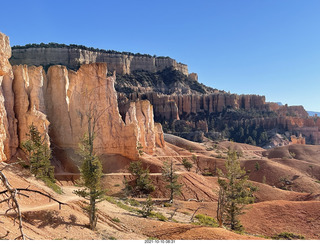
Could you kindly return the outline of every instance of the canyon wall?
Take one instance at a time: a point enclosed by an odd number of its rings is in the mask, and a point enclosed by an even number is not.
[[[119,155],[136,161],[139,157],[137,146],[141,146],[144,152],[152,154],[156,147],[165,147],[161,125],[154,123],[152,106],[149,101],[140,101],[132,102],[126,113],[127,119],[123,120],[119,112],[116,92],[114,88],[115,76],[107,76],[108,71],[106,63],[83,64],[77,72],[68,69],[64,66],[58,65],[50,66],[46,74],[42,66],[16,65],[12,67],[8,61],[10,57],[10,49],[8,37],[0,33],[0,116],[0,161],[8,161],[15,154],[22,142],[28,139],[27,134],[31,124],[35,125],[40,132],[45,135],[46,141],[54,150],[58,150],[67,157],[67,161],[72,161],[81,139],[88,130],[89,118],[96,120],[94,150],[106,160],[108,155]]]
[[[110,53],[84,50],[77,48],[70,48],[66,47],[62,48],[45,48],[38,47],[36,48],[13,49],[10,61],[12,65],[26,64],[38,66],[63,65],[75,70],[79,68],[80,65],[100,62],[104,62],[108,64],[108,70],[112,72],[115,71],[119,74],[129,74],[133,71],[138,70],[143,70],[152,72],[156,72],[171,67],[181,72],[186,75],[188,75],[188,68],[186,64],[179,63],[175,60],[168,57],[156,57],[140,55],[130,55],[118,53]]]
[[[199,95],[195,94],[187,95],[164,95],[153,92],[144,94],[138,93],[134,93],[129,95],[129,100],[145,99],[149,100],[154,107],[154,112],[157,117],[163,119],[168,120],[172,120],[179,119],[180,115],[184,115],[206,113],[206,114],[222,112],[225,108],[241,109],[247,109],[266,110],[268,107],[264,96],[254,95],[241,95],[225,93],[215,93]]]
[[[12,68],[8,60],[11,56],[11,48],[9,42],[9,38],[0,32],[0,161],[4,161],[11,157],[17,151],[15,151],[18,144],[16,132],[17,132],[16,121],[13,110],[14,104],[14,97],[13,93],[12,88],[13,77]]]
[[[155,117],[157,121],[164,121],[185,120],[189,121],[192,128],[207,132],[208,130],[208,123],[202,120],[206,118],[212,113],[218,114],[229,108],[235,110],[242,109],[245,111],[256,111],[260,113],[260,116],[250,118],[242,121],[237,121],[243,126],[250,125],[255,125],[263,128],[267,130],[278,128],[284,131],[288,131],[299,134],[300,133],[306,138],[309,143],[312,142],[316,144],[320,144],[320,120],[309,117],[303,106],[297,106],[279,105],[275,103],[267,103],[264,96],[254,95],[240,95],[227,93],[217,92],[207,94],[169,95],[161,94],[154,92],[146,93],[132,93],[127,96],[120,95],[120,112],[126,111],[127,107],[128,101],[132,101],[146,99],[150,101],[154,108]],[[261,116],[262,113],[271,114],[271,116]],[[199,117],[203,119],[198,121]],[[233,117],[228,119],[234,120]],[[226,123],[229,121],[226,119]]]

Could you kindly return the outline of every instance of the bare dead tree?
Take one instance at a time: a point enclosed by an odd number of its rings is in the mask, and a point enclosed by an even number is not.
[[[0,181],[6,189],[0,192],[0,196],[4,196],[4,199],[0,201],[0,204],[5,203],[7,203],[8,207],[9,208],[5,211],[5,215],[6,215],[10,212],[11,212],[15,213],[14,222],[14,223],[18,222],[19,225],[20,235],[14,239],[19,239],[26,240],[26,238],[31,239],[26,235],[25,234],[23,230],[23,221],[20,206],[18,201],[17,198],[18,195],[23,196],[29,198],[29,196],[21,192],[24,191],[29,192],[33,192],[39,194],[40,194],[58,203],[59,203],[59,209],[61,209],[61,205],[67,205],[67,204],[59,201],[48,194],[35,190],[29,189],[29,187],[25,188],[16,188],[12,187],[7,178],[3,172],[3,170],[9,166],[20,163],[20,162],[15,163],[11,164],[6,164],[2,162],[0,163],[6,165],[1,169],[0,170]],[[7,232],[7,233],[3,238],[7,236],[8,236],[9,232]]]
[[[194,221],[194,217],[196,213],[199,209],[204,208],[204,206],[199,206],[194,212],[190,219],[191,223],[192,222]]]
[[[220,228],[223,227],[225,208],[226,198],[226,194],[225,190],[221,187],[220,186],[218,194],[217,211],[216,209],[217,218],[219,225]]]

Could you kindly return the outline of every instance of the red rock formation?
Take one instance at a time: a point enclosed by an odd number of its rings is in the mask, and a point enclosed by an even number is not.
[[[0,161],[4,161],[10,159],[12,155],[16,153],[16,147],[18,146],[16,121],[13,109],[14,107],[14,96],[12,90],[12,83],[13,77],[12,72],[12,68],[8,60],[11,55],[11,48],[9,44],[9,38],[0,32],[0,97]]]
[[[20,143],[28,140],[29,126],[33,124],[38,130],[42,134],[46,135],[45,137],[48,145],[50,145],[50,142],[48,134],[49,124],[50,124],[46,116],[46,109],[45,107],[43,90],[46,77],[42,67],[36,67],[34,66],[28,67],[25,65],[18,66],[13,66],[13,72],[14,76],[13,85],[15,113],[18,123],[18,136]]]
[[[58,151],[71,158],[70,149],[74,153],[78,148],[79,139],[86,133],[87,111],[98,111],[98,117],[95,143],[94,148],[98,154],[106,155],[115,154],[124,156],[131,159],[135,159],[139,157],[137,146],[141,143],[145,152],[152,154],[155,148],[165,146],[161,124],[154,124],[152,105],[147,101],[132,102],[126,124],[119,114],[117,96],[114,86],[115,76],[107,78],[107,64],[99,63],[84,65],[76,72],[68,70],[63,65],[51,66],[46,74],[42,67],[22,65],[11,67],[7,59],[11,56],[8,38],[0,32],[0,153],[0,161],[9,160],[16,151],[20,144],[27,139],[26,135],[31,124],[35,125],[41,133],[47,133],[49,128],[50,140]],[[49,144],[49,136],[47,141]]]
[[[292,134],[291,139],[292,144],[302,144],[302,145],[306,144],[305,138],[300,135],[301,136],[297,137],[293,135]]]

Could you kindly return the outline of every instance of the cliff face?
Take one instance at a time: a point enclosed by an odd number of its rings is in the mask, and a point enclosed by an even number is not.
[[[84,50],[77,48],[44,48],[38,47],[40,48],[13,49],[10,61],[12,65],[26,64],[39,66],[60,65],[64,65],[71,69],[78,69],[80,65],[100,62],[104,62],[108,64],[108,71],[117,71],[117,74],[129,74],[133,71],[138,70],[143,70],[153,72],[161,71],[166,68],[171,67],[181,72],[186,75],[188,75],[188,68],[186,64],[177,63],[174,59],[168,58],[145,56],[120,54],[116,54]]]
[[[119,96],[120,110],[122,114],[126,111],[129,101],[134,101],[144,99],[149,100],[154,108],[155,120],[164,123],[173,122],[176,132],[181,132],[178,128],[188,127],[193,131],[199,130],[205,133],[208,132],[208,124],[211,119],[219,121],[220,125],[216,123],[218,130],[223,130],[223,126],[227,124],[232,127],[241,125],[243,128],[248,126],[255,127],[268,131],[277,128],[281,131],[288,131],[295,134],[301,133],[307,139],[308,143],[320,144],[320,119],[308,118],[308,114],[302,106],[280,106],[275,103],[267,103],[264,96],[252,95],[241,95],[225,93],[216,91],[208,94],[187,94],[183,95],[177,94],[166,95],[155,92],[139,93],[135,92],[126,96],[122,94]],[[185,126],[179,127],[178,120],[186,121]],[[228,109],[235,112],[228,113]]]
[[[87,132],[89,115],[96,119],[96,136],[94,148],[97,153],[104,156],[111,155],[121,155],[130,159],[136,160],[139,156],[137,147],[141,145],[144,152],[152,154],[155,148],[165,146],[161,125],[154,124],[152,105],[147,101],[132,102],[128,108],[126,122],[124,122],[119,113],[117,98],[117,94],[114,88],[115,77],[107,77],[107,64],[99,63],[82,65],[77,72],[68,70],[65,66],[57,65],[49,67],[47,74],[42,67],[20,65],[11,67],[8,61],[10,57],[10,48],[8,38],[0,33],[0,83],[1,87],[0,94],[0,161],[9,160],[15,154],[21,143],[26,140],[30,125],[34,124],[40,132],[46,134],[47,143],[67,157],[66,161],[76,163],[72,158],[77,150],[80,139]]]
[[[51,123],[50,130],[50,135],[53,141],[58,147],[67,149],[70,148],[74,150],[78,148],[78,144],[82,136],[87,132],[88,118],[92,116],[97,119],[97,133],[94,146],[97,154],[119,154],[134,159],[138,158],[137,149],[138,136],[136,134],[135,124],[130,124],[126,125],[122,120],[118,111],[117,96],[114,87],[114,77],[106,77],[107,69],[106,64],[91,64],[81,66],[77,72],[69,71],[63,66],[51,66],[48,71],[47,88],[45,92],[47,100],[48,119]]]
[[[0,32],[0,96],[0,161],[3,161],[11,157],[11,155],[15,153],[15,148],[17,143],[16,138],[16,121],[14,116],[13,107],[14,104],[13,99],[14,99],[11,86],[13,77],[12,71],[12,67],[8,61],[11,55],[11,49],[9,43],[9,38]]]
[[[221,112],[226,108],[241,109],[249,109],[266,110],[268,106],[265,101],[265,97],[256,95],[242,95],[223,93],[216,93],[200,95],[195,94],[189,95],[165,95],[152,92],[152,93],[141,94],[135,93],[129,95],[129,100],[145,99],[149,100],[154,107],[154,112],[157,118],[168,120],[174,120],[179,119],[182,115],[187,116],[191,114],[198,114],[203,113],[207,114]]]

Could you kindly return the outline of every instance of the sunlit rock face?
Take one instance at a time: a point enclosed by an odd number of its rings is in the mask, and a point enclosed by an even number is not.
[[[10,159],[15,153],[18,145],[17,130],[15,115],[14,110],[14,95],[12,90],[12,86],[13,78],[12,68],[8,60],[11,56],[11,48],[9,43],[9,39],[5,34],[0,33],[0,95],[0,161],[4,161]]]
[[[107,69],[106,64],[100,63],[84,65],[76,72],[69,71],[63,66],[53,66],[49,68],[45,94],[49,121],[51,122],[50,131],[50,135],[53,142],[60,148],[68,148],[77,149],[81,138],[88,132],[88,119],[91,115],[96,121],[96,130],[95,149],[98,154],[119,154],[133,159],[137,157],[137,139],[134,124],[126,125],[119,114],[117,102],[117,96],[114,87],[114,77],[106,77]]]
[[[46,76],[44,71],[42,67],[29,66],[23,65],[13,66],[13,72],[14,76],[13,85],[14,98],[15,114],[17,119],[18,127],[18,137],[20,142],[23,142],[29,139],[28,135],[30,127],[30,125],[34,125],[43,136],[47,144],[50,145],[50,140],[48,134],[49,126],[49,122],[46,115],[46,110],[44,100],[44,85],[46,82]]]
[[[0,33],[0,154],[0,161],[10,160],[22,143],[28,139],[29,126],[33,124],[45,137],[46,143],[55,150],[57,149],[70,160],[77,164],[76,160],[72,158],[78,150],[80,140],[88,131],[88,118],[95,120],[95,133],[94,148],[97,154],[104,155],[120,155],[130,159],[135,160],[139,158],[138,147],[142,147],[143,152],[152,154],[156,147],[165,147],[161,125],[154,123],[152,106],[149,101],[142,101],[132,102],[128,108],[126,123],[119,114],[117,95],[114,86],[115,76],[107,76],[107,63],[95,63],[82,65],[77,72],[68,69],[60,65],[50,66],[46,74],[42,66],[14,65],[12,68],[8,60],[11,54],[8,37]]]
[[[59,48],[54,48],[34,47],[36,48],[14,49],[12,53],[12,57],[10,61],[13,65],[26,64],[39,66],[41,65],[47,67],[47,66],[60,64],[66,66],[71,69],[78,69],[82,64],[86,64],[102,62],[107,63],[110,71],[115,71],[119,74],[129,74],[133,71],[139,70],[143,70],[151,72],[155,72],[160,71],[166,68],[172,68],[181,72],[186,75],[188,75],[188,68],[186,64],[179,63],[175,60],[168,57],[153,57],[149,55],[132,55],[117,53],[109,53],[86,50],[78,48],[69,48],[65,47]]]

